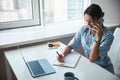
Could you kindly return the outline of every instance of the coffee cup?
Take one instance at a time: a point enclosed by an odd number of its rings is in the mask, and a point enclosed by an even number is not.
[[[64,75],[64,80],[80,80],[76,77],[75,77],[74,73],[70,72],[66,72]]]

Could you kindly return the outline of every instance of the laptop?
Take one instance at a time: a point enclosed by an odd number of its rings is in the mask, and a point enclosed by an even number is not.
[[[52,66],[51,66],[47,60],[48,59],[42,59],[38,60],[35,60],[26,62],[28,68],[32,76],[32,77],[36,77],[44,75],[51,74],[56,72]]]

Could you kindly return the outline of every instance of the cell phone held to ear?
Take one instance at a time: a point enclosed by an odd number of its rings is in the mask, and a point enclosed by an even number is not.
[[[103,24],[104,20],[102,17],[98,20],[98,23]]]

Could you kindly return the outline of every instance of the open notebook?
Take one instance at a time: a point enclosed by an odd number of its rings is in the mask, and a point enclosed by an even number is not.
[[[75,68],[78,63],[79,60],[81,56],[81,54],[75,51],[72,51],[71,53],[66,56],[64,60],[66,62],[59,63],[61,62],[58,62],[55,58],[55,61],[53,63],[54,66],[60,66],[64,67]]]

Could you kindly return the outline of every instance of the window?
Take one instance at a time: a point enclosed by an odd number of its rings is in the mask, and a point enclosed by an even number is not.
[[[0,0],[0,29],[13,28],[20,27],[29,26],[33,25],[40,24],[39,19],[38,2],[39,4],[38,0]]]
[[[44,16],[44,18],[40,20],[44,20],[42,22],[43,25],[50,23],[58,22],[69,21],[74,20],[78,20],[83,19],[83,13],[85,8],[90,4],[90,0],[43,0],[45,1],[41,0],[44,2],[40,2],[43,4],[41,4],[42,6],[40,7],[44,7],[42,9],[43,11],[42,16]]]
[[[78,20],[82,18],[83,18],[83,12],[86,5],[89,5],[89,0],[0,0],[0,29],[5,29],[21,27],[37,25],[43,24],[43,25],[51,23],[61,22],[65,21]]]

